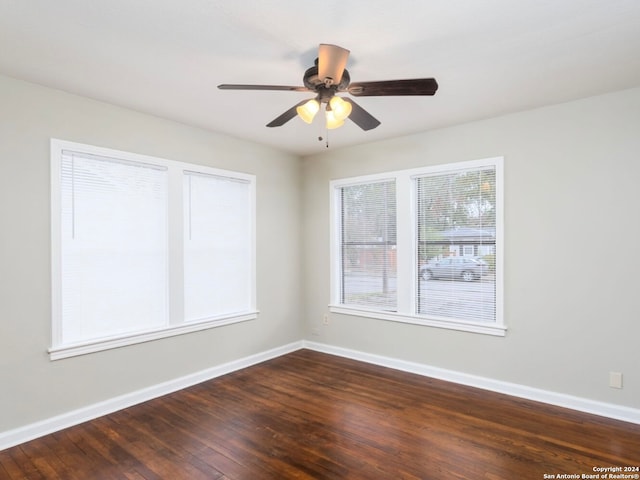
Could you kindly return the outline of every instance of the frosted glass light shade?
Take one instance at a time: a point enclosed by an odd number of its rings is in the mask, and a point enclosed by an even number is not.
[[[326,128],[329,129],[334,129],[339,127],[343,125],[345,120],[337,118],[333,111],[328,109],[325,113],[326,117]]]
[[[318,100],[312,99],[295,109],[299,117],[305,122],[309,124],[313,121],[313,119],[319,110],[320,106]]]
[[[332,112],[336,119],[340,120],[344,120],[351,114],[352,110],[352,106],[350,102],[343,100],[341,97],[333,96],[329,102],[330,107]]]

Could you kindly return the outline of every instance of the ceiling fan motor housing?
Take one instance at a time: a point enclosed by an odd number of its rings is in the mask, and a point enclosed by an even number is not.
[[[317,58],[316,60],[316,65],[306,70],[303,79],[303,84],[309,89],[315,91],[318,95],[318,101],[322,103],[326,103],[334,96],[337,91],[345,91],[350,82],[350,77],[346,68],[343,72],[341,80],[339,84],[334,84],[326,79],[320,79],[318,73]]]

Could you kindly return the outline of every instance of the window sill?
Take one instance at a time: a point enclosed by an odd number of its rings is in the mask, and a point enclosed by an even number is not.
[[[199,331],[255,319],[259,316],[257,311],[230,316],[220,317],[203,321],[186,323],[179,325],[167,327],[160,329],[95,340],[53,347],[48,350],[51,361],[131,345]]]
[[[450,319],[442,319],[431,317],[410,315],[393,312],[381,312],[381,311],[342,305],[329,305],[329,312],[364,317],[418,325],[482,334],[497,336],[506,336],[506,325],[492,324],[478,322]]]

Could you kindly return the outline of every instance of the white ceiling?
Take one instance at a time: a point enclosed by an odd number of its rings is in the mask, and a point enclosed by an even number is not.
[[[317,2],[302,0],[0,0],[0,73],[268,145],[302,155],[326,149],[317,136],[326,136],[319,116],[311,126],[296,118],[280,128],[265,128],[265,124],[301,100],[314,95],[296,92],[222,91],[215,87],[221,83],[244,83],[302,85],[302,73],[313,64],[319,43],[333,43],[352,50],[347,67],[354,82],[408,78],[436,77],[440,87],[435,97],[361,97],[357,102],[383,123],[377,129],[365,132],[349,121],[342,128],[330,132],[331,149],[499,115],[640,85],[640,0],[324,0]]]

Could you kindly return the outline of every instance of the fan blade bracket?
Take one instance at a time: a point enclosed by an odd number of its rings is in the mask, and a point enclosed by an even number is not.
[[[348,93],[354,96],[415,96],[434,95],[438,88],[437,81],[433,78],[425,78],[421,79],[412,79],[364,82],[358,82],[350,84],[347,88]]]
[[[267,91],[291,91],[308,92],[313,91],[306,87],[302,86],[294,86],[272,85],[263,85],[241,84],[221,84],[216,87],[222,90],[244,90]]]

